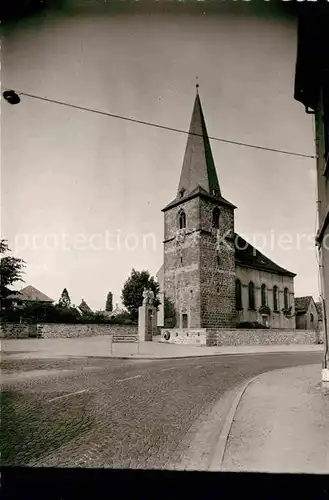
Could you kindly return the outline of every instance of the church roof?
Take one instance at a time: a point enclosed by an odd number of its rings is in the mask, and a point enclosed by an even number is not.
[[[297,275],[283,268],[275,263],[263,254],[240,236],[236,233],[234,234],[235,248],[235,258],[236,264],[255,269],[285,276],[294,277]]]
[[[199,95],[197,91],[194,105],[184,157],[182,170],[176,198],[162,210],[165,211],[182,202],[199,195],[207,196],[217,202],[237,208],[222,197],[216,170],[206,126]]]
[[[306,296],[302,297],[295,297],[295,309],[297,314],[306,313],[310,303],[312,299],[312,296]]]
[[[53,302],[53,299],[52,299],[31,285],[28,285],[22,289],[18,292],[16,292],[9,296],[8,298],[12,299],[16,299],[24,302],[25,301],[32,301],[49,302]]]
[[[207,192],[211,193],[215,190],[220,196],[220,189],[207,131],[199,95],[197,92],[195,100],[190,126],[184,158],[182,171],[178,189],[178,195],[183,188],[187,194],[190,193],[199,185],[204,188]]]

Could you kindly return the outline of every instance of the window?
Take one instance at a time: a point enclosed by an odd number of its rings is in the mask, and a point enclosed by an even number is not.
[[[182,314],[182,327],[183,329],[187,329],[188,327],[188,315],[186,314]]]
[[[181,198],[183,198],[185,193],[185,189],[183,187],[180,191],[180,193],[179,193]]]
[[[312,324],[314,321],[314,316],[311,312],[310,316],[310,320]]]
[[[186,228],[186,215],[184,211],[182,209],[179,213],[179,228],[182,229]]]
[[[242,291],[241,282],[238,278],[236,281],[236,310],[241,310],[243,309],[242,300]]]
[[[289,309],[289,295],[288,288],[285,288],[284,291],[284,307],[285,309]]]
[[[254,283],[252,282],[250,282],[248,286],[249,307],[250,310],[255,310],[255,290]]]
[[[267,305],[266,294],[266,285],[264,284],[262,284],[261,289],[261,304],[262,306],[266,306]]]
[[[214,229],[218,229],[219,227],[219,220],[220,212],[218,207],[215,207],[212,214],[212,226]]]
[[[273,307],[274,311],[278,311],[278,288],[279,287],[275,286],[273,288]]]

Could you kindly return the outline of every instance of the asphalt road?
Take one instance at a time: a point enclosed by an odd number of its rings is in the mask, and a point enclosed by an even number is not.
[[[321,363],[321,353],[285,353],[283,354],[233,355],[196,358],[146,361],[106,359],[4,361],[2,365],[3,373],[11,373],[19,369],[21,373],[39,369],[47,370],[34,377],[6,379],[2,382],[0,435],[2,464],[57,467],[167,468],[172,467],[173,462],[178,463],[188,443],[189,430],[231,389],[253,376],[277,368],[317,363]]]

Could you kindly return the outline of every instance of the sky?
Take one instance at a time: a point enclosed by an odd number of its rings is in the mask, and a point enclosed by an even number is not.
[[[309,155],[314,154],[313,120],[293,98],[294,73],[296,54],[296,24],[281,19],[225,14],[209,15],[123,14],[47,17],[38,22],[21,21],[4,36],[2,44],[2,87],[188,131],[195,95],[196,75],[200,86],[200,95],[209,135]],[[187,135],[90,113],[22,96],[21,104],[14,106],[2,102],[2,238],[6,238],[15,256],[23,258],[27,263],[25,281],[57,300],[65,286],[76,305],[84,298],[93,309],[104,309],[108,290],[114,293],[114,303],[119,302],[123,284],[133,268],[146,269],[154,276],[163,262],[163,207],[176,197]],[[315,248],[312,240],[316,230],[316,191],[315,160],[211,141],[213,153],[223,196],[238,207],[235,213],[235,230],[280,265],[296,273],[294,294],[319,296],[318,273]]]

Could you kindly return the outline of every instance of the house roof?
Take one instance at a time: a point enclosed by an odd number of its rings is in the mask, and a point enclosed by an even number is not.
[[[306,313],[307,310],[312,299],[313,299],[312,296],[305,296],[303,297],[295,297],[295,309],[297,314],[300,313],[298,314]]]
[[[23,301],[32,301],[49,302],[53,302],[53,299],[52,299],[31,285],[29,285],[21,289],[17,294],[17,292],[9,296],[10,299],[15,299]]]
[[[92,310],[85,301],[83,298],[79,306],[77,307],[83,312],[92,312]]]
[[[323,321],[323,314],[322,303],[320,302],[315,302],[315,305],[318,313],[318,317],[319,321]]]
[[[234,232],[235,252],[235,260],[236,264],[251,268],[260,270],[285,276],[294,277],[297,275],[283,268],[275,263],[263,254],[240,236]]]

